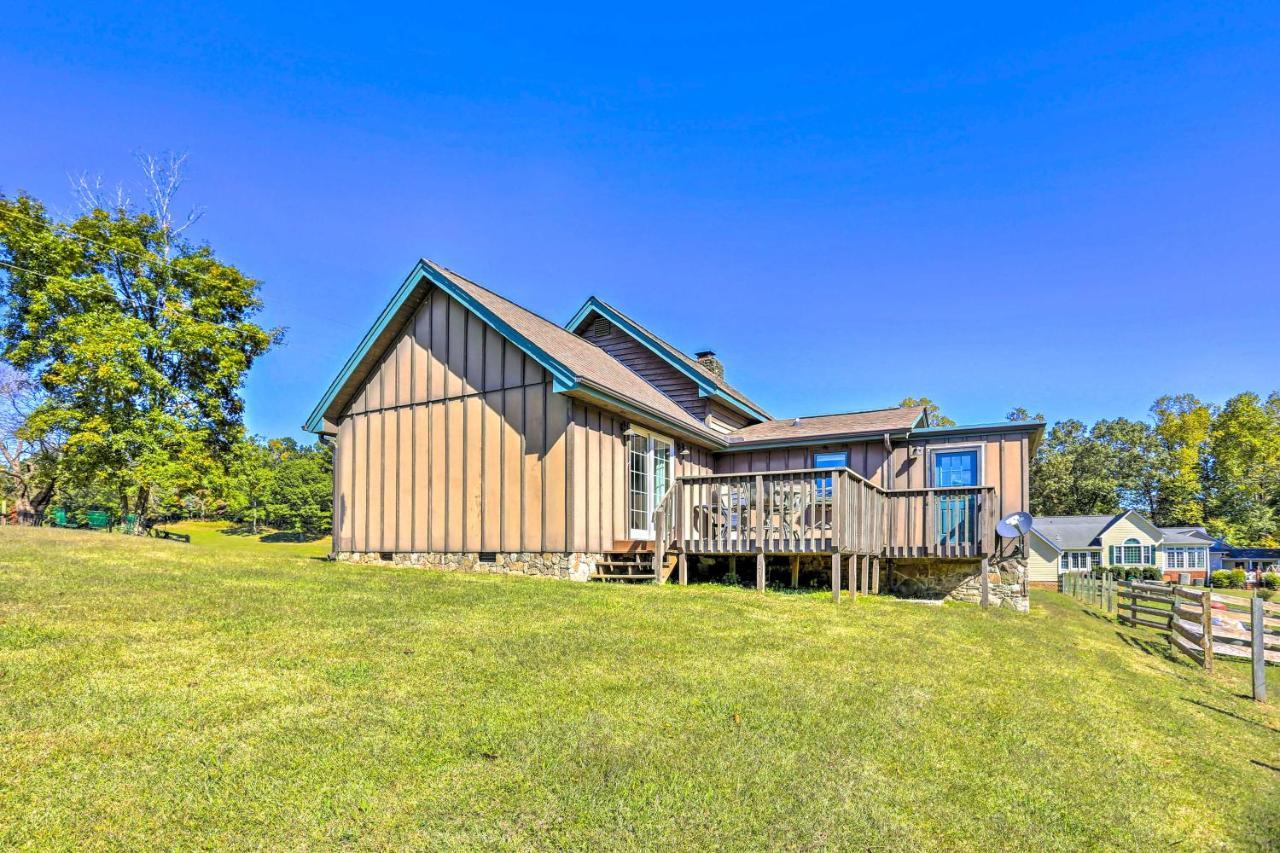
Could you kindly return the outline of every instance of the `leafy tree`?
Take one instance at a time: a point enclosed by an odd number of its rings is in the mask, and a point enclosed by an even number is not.
[[[3,492],[11,502],[14,518],[18,523],[39,524],[55,493],[58,480],[58,463],[62,453],[62,437],[52,432],[35,439],[27,429],[27,417],[40,404],[41,394],[34,381],[27,376],[6,367],[0,367],[0,459],[3,463]]]
[[[0,345],[8,362],[33,376],[45,396],[27,419],[25,430],[33,441],[65,435],[61,474],[75,483],[102,482],[115,494],[121,512],[149,513],[155,492],[187,492],[217,469],[242,433],[242,384],[249,367],[281,336],[252,322],[261,307],[257,282],[217,258],[209,246],[192,244],[183,234],[196,216],[176,225],[170,211],[180,180],[181,158],[162,162],[147,157],[143,162],[150,181],[148,209],[138,210],[123,196],[110,201],[94,197],[83,214],[64,224],[53,219],[39,201],[23,193],[12,199],[0,196]]]
[[[1049,429],[1030,466],[1031,510],[1033,514],[1058,515],[1112,513],[1119,510],[1119,489],[1112,469],[1109,449],[1079,420],[1069,419],[1055,424]]]
[[[328,446],[319,443],[311,448],[295,449],[279,457],[275,464],[266,498],[266,511],[274,527],[298,533],[318,534],[330,529],[332,516],[332,453]]]
[[[1237,544],[1273,545],[1280,541],[1280,395],[1274,393],[1264,401],[1255,393],[1247,392],[1233,396],[1213,418],[1208,439],[1209,455],[1205,469],[1205,478],[1208,486],[1209,526],[1211,531]]]
[[[1012,422],[1043,422],[1046,420],[1044,414],[1039,412],[1033,415],[1024,407],[1016,407],[1006,414],[1006,420]]]
[[[1157,523],[1167,525],[1199,525],[1205,522],[1205,505],[1202,478],[1207,454],[1212,415],[1210,408],[1191,394],[1161,396],[1150,409],[1155,422],[1154,435],[1159,450],[1158,497],[1154,511]]]
[[[914,398],[907,397],[899,402],[898,407],[920,406],[924,408],[929,424],[933,426],[953,426],[957,423],[952,419],[940,413],[940,407],[927,397]]]

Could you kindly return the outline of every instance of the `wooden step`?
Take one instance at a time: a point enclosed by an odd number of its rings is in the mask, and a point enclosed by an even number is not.
[[[615,574],[601,573],[597,572],[589,575],[589,580],[614,581],[641,580],[652,580],[656,577],[652,572],[631,574]]]

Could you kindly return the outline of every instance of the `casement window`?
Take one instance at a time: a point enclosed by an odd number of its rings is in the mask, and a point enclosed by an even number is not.
[[[1154,546],[1141,544],[1137,538],[1129,538],[1121,545],[1111,545],[1110,550],[1110,562],[1114,565],[1154,565]]]

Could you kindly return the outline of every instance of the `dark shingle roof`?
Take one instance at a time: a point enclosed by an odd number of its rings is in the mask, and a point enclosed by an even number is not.
[[[609,310],[614,312],[629,323],[635,326],[667,352],[669,356],[681,362],[717,387],[722,392],[739,403],[759,412],[767,414],[764,409],[726,381],[723,377],[717,375],[702,364],[656,334],[650,329],[613,305],[595,296],[594,300]]]
[[[635,403],[699,434],[711,435],[710,430],[655,387],[599,347],[546,319],[447,268],[428,262],[441,273],[538,347],[590,385]]]
[[[836,438],[853,435],[873,434],[910,429],[920,418],[924,411],[922,407],[904,407],[766,421],[739,429],[727,436],[731,446],[754,443],[788,440],[810,440],[825,437]]]

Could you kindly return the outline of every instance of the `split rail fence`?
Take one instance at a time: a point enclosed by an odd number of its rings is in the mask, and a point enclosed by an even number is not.
[[[1251,660],[1253,696],[1258,701],[1266,701],[1265,664],[1280,665],[1280,604],[1267,602],[1259,597],[1243,598],[1216,593],[1207,588],[1185,587],[1154,581],[1118,580],[1108,573],[1096,577],[1084,572],[1068,572],[1061,576],[1062,591],[1085,603],[1115,614],[1119,623],[1168,631],[1172,646],[1206,670],[1212,671],[1215,657]]]

